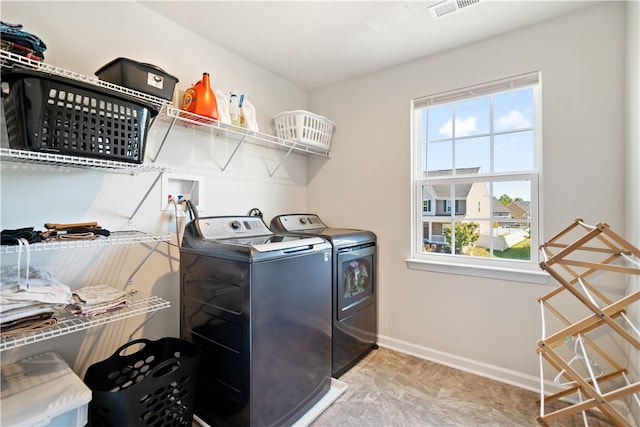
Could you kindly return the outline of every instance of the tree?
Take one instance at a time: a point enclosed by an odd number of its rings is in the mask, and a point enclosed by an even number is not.
[[[463,247],[468,246],[476,242],[479,238],[479,224],[475,222],[455,222],[455,253],[461,253]],[[443,233],[447,242],[451,242],[451,227],[445,227]]]
[[[500,196],[499,200],[504,206],[508,206],[513,200],[511,197],[506,194],[502,194],[504,195]]]

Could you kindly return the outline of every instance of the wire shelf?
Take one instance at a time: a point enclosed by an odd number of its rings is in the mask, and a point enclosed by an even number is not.
[[[68,78],[99,86],[130,96],[137,98],[158,108],[171,101],[141,92],[100,80],[97,77],[87,76],[55,66],[51,65],[3,50],[0,50],[0,58],[3,69],[20,68],[25,68],[62,76]]]
[[[91,240],[51,240],[39,243],[29,244],[28,251],[41,251],[80,248],[99,247],[146,243],[163,242],[171,240],[171,235],[157,235],[145,233],[137,231],[113,231],[109,237],[101,237]],[[25,250],[22,246],[16,245],[2,245],[2,252],[7,253],[17,253]]]
[[[136,164],[118,161],[109,160],[85,157],[80,157],[51,153],[21,150],[6,148],[0,148],[0,158],[3,162],[8,161],[8,162],[25,163],[54,166],[59,167],[65,166],[70,167],[77,167],[85,169],[91,169],[110,170],[116,172],[132,173],[149,172],[164,172],[168,169],[147,164]]]
[[[5,337],[0,340],[0,351],[3,351],[38,342],[103,325],[136,316],[148,313],[152,313],[162,309],[170,307],[170,302],[155,296],[147,296],[132,290],[129,295],[129,302],[127,306],[117,311],[111,312],[89,317],[76,316],[67,312],[58,317],[57,324],[49,328],[13,337]]]
[[[206,117],[191,113],[172,107],[168,105],[164,105],[158,117],[165,119],[177,120],[188,126],[198,127],[212,131],[217,135],[233,140],[261,144],[265,143],[270,144],[287,151],[292,150],[301,154],[309,154],[329,157],[330,153],[328,151],[305,145],[305,144],[283,139],[272,135],[254,131],[237,126],[223,123]]]

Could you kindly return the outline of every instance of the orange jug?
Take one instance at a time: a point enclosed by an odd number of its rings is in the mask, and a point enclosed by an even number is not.
[[[214,93],[210,85],[210,77],[209,73],[203,73],[203,78],[190,88],[185,91],[182,101],[181,109],[185,111],[218,120],[218,114],[217,101]]]

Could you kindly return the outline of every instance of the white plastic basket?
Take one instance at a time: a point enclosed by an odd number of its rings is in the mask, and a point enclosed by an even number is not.
[[[271,119],[271,125],[277,137],[299,143],[325,151],[329,151],[334,130],[336,125],[324,117],[304,110],[296,110],[279,113]]]

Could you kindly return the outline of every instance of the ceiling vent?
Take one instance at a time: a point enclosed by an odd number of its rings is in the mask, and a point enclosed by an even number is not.
[[[428,7],[433,19],[437,20],[449,15],[459,12],[464,9],[468,7],[477,4],[482,0],[446,0],[433,5]]]

